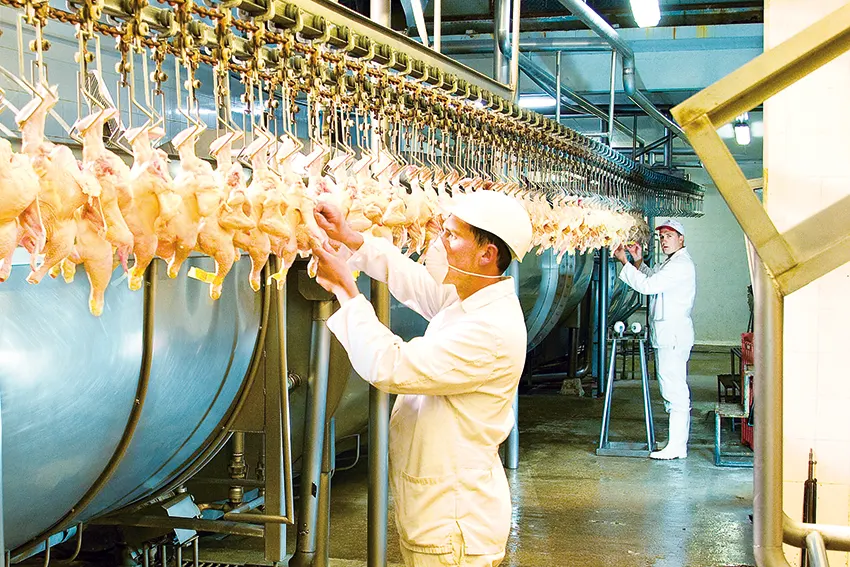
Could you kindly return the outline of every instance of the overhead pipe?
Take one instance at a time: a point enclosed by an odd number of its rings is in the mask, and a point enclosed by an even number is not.
[[[548,95],[554,98],[556,94],[555,80],[546,68],[532,60],[529,56],[520,52],[519,65],[523,72]],[[610,119],[608,113],[565,85],[561,85],[561,104],[569,106],[571,102],[589,114],[606,122]],[[614,128],[630,137],[634,137],[633,130],[615,118]],[[638,137],[639,143],[644,143],[643,139]]]
[[[631,100],[651,117],[673,132],[683,140],[688,141],[684,131],[673,121],[658,110],[655,106],[636,86],[636,71],[633,51],[626,41],[621,38],[614,28],[587,4],[580,0],[557,0],[565,7],[612,46],[622,57],[624,91]]]
[[[561,103],[560,105],[561,95],[562,69],[562,51],[558,51],[556,57],[556,63],[555,84],[556,90],[555,94],[556,108],[556,115],[555,120],[559,125],[561,122]]]
[[[581,52],[605,52],[611,49],[607,43],[599,38],[532,38],[524,39],[520,38],[520,52],[556,52],[560,51]],[[453,39],[442,41],[442,53],[452,55],[490,54],[494,52],[493,41],[489,39]],[[509,52],[503,55],[508,56]]]
[[[508,31],[510,24],[510,7],[509,0],[495,0],[493,26],[494,42],[490,42],[486,40],[481,40],[487,43],[487,47],[494,55],[494,71],[493,76],[496,81],[503,83],[509,82],[509,65],[507,57],[510,50],[510,46],[508,42]],[[444,53],[450,53],[448,44],[444,44]]]

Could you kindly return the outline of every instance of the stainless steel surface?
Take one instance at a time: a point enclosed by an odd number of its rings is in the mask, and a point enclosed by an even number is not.
[[[828,567],[829,563],[823,537],[816,531],[810,533],[806,538],[806,547],[808,564],[812,567]]]
[[[494,77],[498,82],[507,83],[510,79],[510,70],[508,55],[508,43],[510,20],[510,0],[494,0],[494,11],[493,32],[495,45],[490,44],[489,48],[494,53]],[[444,52],[449,53],[445,48]]]
[[[593,255],[565,255],[559,264],[556,256],[550,249],[540,255],[535,255],[535,251],[525,257],[520,266],[519,287],[518,293],[525,317],[528,334],[528,348],[532,349],[538,346],[563,319],[572,313],[582,300],[591,281],[593,266]]]
[[[271,294],[273,306],[270,310],[268,325],[274,330],[267,334],[266,359],[264,370],[264,433],[265,467],[265,514],[285,516],[294,519],[294,510],[292,490],[291,433],[289,410],[289,390],[286,378],[288,374],[287,350],[287,291],[289,283],[285,283],[283,287],[274,289]],[[267,525],[264,540],[264,559],[273,563],[283,561],[286,555],[286,524],[276,523]],[[273,258],[271,270],[277,273],[280,269],[280,258]]]
[[[373,21],[341,5],[325,0],[293,0],[292,3],[312,14],[320,16],[329,21],[345,21],[345,25],[358,35],[367,37],[375,41],[385,44],[398,51],[409,54],[428,65],[441,69],[507,100],[512,99],[512,94],[508,86],[492,79],[462,64],[447,56],[427,48],[407,36],[388,28],[389,22]],[[380,3],[385,0],[372,0],[371,6],[376,2]],[[389,10],[386,10],[385,14],[389,15]]]
[[[610,78],[609,104],[607,126],[607,142],[610,147],[613,147],[613,138],[615,114],[616,73],[617,69],[617,57],[618,55],[616,50],[612,50]]]
[[[609,305],[609,288],[610,282],[607,276],[609,272],[609,260],[608,251],[605,247],[599,250],[599,286],[598,293],[596,339],[597,356],[599,373],[599,385],[598,394],[606,393],[606,387],[602,374],[602,370],[605,366],[606,359]]]
[[[517,469],[519,465],[519,439],[518,422],[519,400],[517,391],[514,396],[512,407],[514,418],[514,424],[504,444],[504,464],[506,468],[513,470]],[[519,294],[520,283],[520,263],[514,260],[510,265],[507,273],[513,278],[516,293]]]
[[[754,554],[759,567],[770,565],[789,565],[782,550],[783,536],[783,514],[782,510],[783,470],[782,408],[783,388],[783,323],[784,301],[772,284],[761,262],[757,259],[753,265],[755,326],[758,331],[755,335],[755,361],[754,398],[758,400],[759,407],[755,414],[754,437],[753,512],[754,532],[753,536]]]
[[[96,319],[87,314],[88,283],[80,275],[71,285],[49,279],[34,287],[24,282],[28,267],[14,266],[10,279],[0,287],[0,384],[3,396],[3,469],[6,512],[6,545],[14,549],[36,538],[74,507],[94,484],[116,450],[135,402],[142,352],[142,294],[128,291],[123,280],[109,288],[103,317]],[[137,430],[116,472],[88,507],[76,510],[70,521],[81,521],[153,492],[188,465],[192,454],[203,446],[230,409],[231,402],[244,376],[257,327],[257,298],[252,292],[237,294],[236,281],[248,277],[241,261],[225,284],[225,295],[214,305],[201,283],[184,278],[169,281],[162,274],[155,309],[161,315],[154,328],[154,348],[148,392]],[[189,262],[209,270],[213,261],[195,258]]]
[[[556,109],[556,113],[555,118],[556,122],[561,123],[561,107],[560,100],[561,102],[562,63],[562,52],[558,50],[556,57],[556,64],[555,85],[556,89],[555,93]]]
[[[316,551],[316,535],[318,516],[318,491],[320,480],[322,456],[326,423],[328,380],[330,360],[330,332],[326,323],[333,310],[333,302],[330,300],[314,301],[311,342],[310,367],[308,381],[308,400],[304,431],[304,447],[300,480],[300,506],[297,522],[296,550],[289,564],[295,567],[306,567],[313,564]]]
[[[368,520],[367,531],[367,567],[385,567],[387,563],[389,491],[388,467],[390,402],[388,394],[369,386],[369,412],[368,449],[369,477],[367,509]],[[371,301],[379,321],[390,327],[392,321],[390,312],[391,298],[387,284],[371,279]]]
[[[650,116],[664,126],[671,129],[678,136],[687,143],[687,138],[679,126],[669,118],[662,114],[646,96],[636,88],[636,71],[633,51],[627,42],[620,37],[616,30],[587,4],[581,0],[559,0],[559,2],[595,32],[608,42],[623,57],[623,78],[624,90],[627,96]]]
[[[595,52],[611,50],[610,45],[598,38],[520,38],[520,52],[548,52],[567,51],[574,52],[591,51]],[[468,54],[491,54],[494,50],[494,41],[489,39],[474,39],[466,37],[460,39],[448,39],[442,41],[442,53],[455,55]],[[509,51],[503,55],[509,58]],[[499,0],[496,4],[498,13]]]
[[[331,526],[330,520],[331,500],[331,481],[334,471],[334,463],[336,458],[335,441],[335,420],[331,417],[328,421],[325,429],[324,446],[319,486],[316,554],[313,567],[330,567],[330,548]]]

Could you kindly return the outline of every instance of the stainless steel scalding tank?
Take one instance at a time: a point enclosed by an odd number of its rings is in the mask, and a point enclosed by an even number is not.
[[[83,521],[149,497],[208,456],[244,390],[261,322],[261,294],[252,292],[247,284],[250,261],[243,257],[226,280],[223,296],[216,302],[209,300],[206,285],[182,275],[172,281],[159,269],[154,306],[153,348],[147,390],[135,432],[114,473],[85,508],[69,513],[97,483],[119,445],[137,400],[142,362],[143,293],[129,291],[119,268],[108,290],[103,317],[91,317],[87,309],[88,283],[81,269],[72,285],[47,278],[35,287],[25,282],[29,267],[15,264],[10,279],[0,286],[0,389],[2,408],[4,515],[7,548],[13,549],[42,538],[65,516],[68,523]],[[526,313],[531,347],[579,303],[590,280],[592,257],[567,257],[557,266],[550,253],[527,258],[521,272],[522,303]],[[353,374],[339,345],[332,350],[330,407],[338,401],[336,433],[339,438],[362,430],[367,423],[368,385]],[[309,303],[290,288],[288,302],[290,369],[306,377],[309,348]],[[392,308],[393,330],[406,339],[421,335],[427,322],[394,300]],[[294,459],[300,455],[305,397],[297,388],[292,397]],[[193,256],[188,265],[213,270],[212,259]],[[363,277],[360,286],[368,290],[368,278]]]

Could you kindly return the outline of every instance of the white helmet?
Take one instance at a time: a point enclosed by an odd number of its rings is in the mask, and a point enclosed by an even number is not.
[[[482,230],[489,232],[498,237],[508,246],[512,254],[512,258],[521,261],[523,257],[530,249],[532,240],[532,225],[527,211],[515,198],[496,191],[483,190],[465,194],[459,195],[453,199],[453,204],[449,212],[470,225]]]

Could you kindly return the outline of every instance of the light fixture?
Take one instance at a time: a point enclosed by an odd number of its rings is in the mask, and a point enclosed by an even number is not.
[[[751,134],[748,113],[745,112],[736,118],[734,124],[734,133],[737,144],[743,146],[749,145],[751,141]]]
[[[523,108],[536,109],[551,108],[555,106],[555,99],[548,95],[520,95],[519,100],[519,106]]]
[[[634,19],[637,25],[642,28],[655,26],[659,23],[661,15],[660,12],[659,0],[630,0],[631,7]]]

